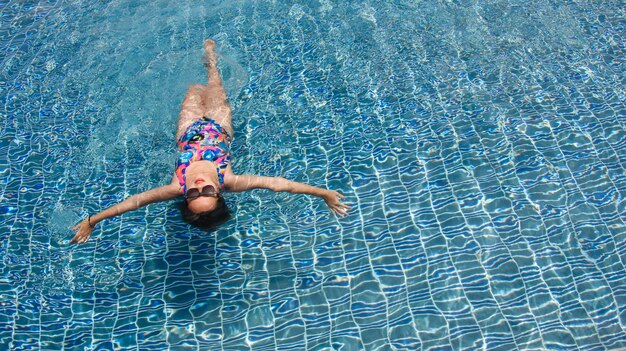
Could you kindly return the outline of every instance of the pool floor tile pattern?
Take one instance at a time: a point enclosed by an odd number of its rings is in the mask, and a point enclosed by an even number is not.
[[[0,156],[0,350],[87,350],[613,350],[626,347],[626,168],[625,11],[620,2],[459,1],[437,2],[232,1],[227,3],[184,1],[55,1],[23,2],[10,0],[1,4]],[[205,81],[201,47],[204,37],[215,37],[221,54],[219,64],[234,112],[233,168],[236,172],[278,176],[342,191],[353,208],[349,217],[337,219],[319,198],[261,191],[226,196],[233,215],[226,224],[207,232],[185,225],[175,202],[158,204],[100,223],[88,245],[68,246],[72,224],[133,194],[169,182],[175,158],[174,134],[177,112],[188,85]]]

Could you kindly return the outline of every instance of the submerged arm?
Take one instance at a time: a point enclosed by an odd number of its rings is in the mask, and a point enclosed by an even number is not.
[[[295,194],[306,194],[316,196],[322,198],[333,212],[343,217],[347,215],[351,207],[341,202],[346,197],[336,191],[330,190],[313,186],[307,184],[296,182],[280,177],[273,177],[246,175],[235,175],[233,174],[226,185],[229,191],[238,192],[255,189],[267,189],[278,192],[289,192]]]
[[[76,233],[69,243],[83,243],[88,240],[95,225],[101,221],[147,205],[156,202],[169,200],[179,196],[178,186],[173,183],[168,185],[152,189],[129,197],[123,201],[100,212],[87,218],[76,225],[73,229]]]

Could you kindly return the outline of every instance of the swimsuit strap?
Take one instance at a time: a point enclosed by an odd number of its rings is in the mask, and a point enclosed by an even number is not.
[[[230,163],[230,154],[227,154],[222,162],[217,165],[216,166],[216,170],[217,172],[220,189],[224,189],[224,176],[229,163]]]

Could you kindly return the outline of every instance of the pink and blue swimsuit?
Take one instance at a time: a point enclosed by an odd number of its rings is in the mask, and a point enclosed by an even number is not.
[[[178,146],[181,151],[177,160],[175,173],[181,186],[183,195],[187,190],[185,173],[186,169],[192,162],[202,160],[211,161],[215,163],[220,185],[220,189],[224,187],[224,176],[226,169],[230,162],[230,157],[229,146],[231,138],[223,127],[213,120],[207,117],[203,117],[190,125],[178,141]]]

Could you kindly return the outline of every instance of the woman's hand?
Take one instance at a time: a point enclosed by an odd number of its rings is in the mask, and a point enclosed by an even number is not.
[[[333,212],[342,217],[348,216],[348,211],[352,207],[343,203],[338,199],[344,200],[345,196],[336,191],[331,190],[327,190],[322,196],[328,206]]]
[[[73,227],[72,231],[76,232],[75,236],[71,239],[70,244],[74,243],[77,244],[81,244],[87,242],[90,237],[92,233],[93,228],[91,227],[89,221],[89,217]]]

